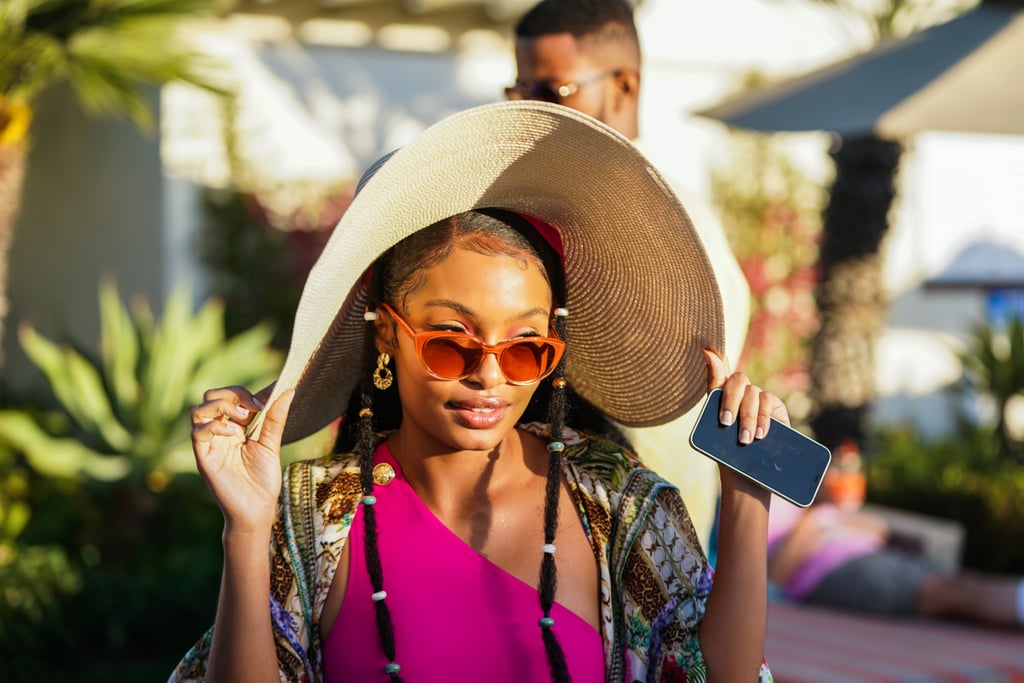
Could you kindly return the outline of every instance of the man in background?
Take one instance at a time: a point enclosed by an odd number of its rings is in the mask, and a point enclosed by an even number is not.
[[[641,51],[631,5],[625,0],[543,0],[521,17],[515,28],[516,83],[505,90],[507,98],[543,100],[567,106],[598,119],[635,142],[642,149],[658,142],[639,139],[639,103]],[[689,436],[701,405],[678,419],[663,426],[624,429],[644,463],[678,487],[706,552],[710,550],[709,541],[716,514],[719,489],[718,465],[690,447]],[[726,321],[726,357],[731,368],[736,370],[748,328],[750,308],[750,290],[720,224],[706,204],[673,183],[705,245],[721,291]]]

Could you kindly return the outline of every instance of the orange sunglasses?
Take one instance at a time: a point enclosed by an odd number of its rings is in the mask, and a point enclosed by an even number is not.
[[[445,331],[427,331],[417,332],[385,302],[380,305],[413,340],[416,352],[426,372],[437,379],[448,380],[458,380],[465,379],[479,368],[486,355],[494,354],[497,358],[499,366],[509,384],[524,385],[539,381],[552,372],[565,351],[565,342],[555,337],[526,337],[513,339],[493,345],[487,344],[477,337],[463,332]]]

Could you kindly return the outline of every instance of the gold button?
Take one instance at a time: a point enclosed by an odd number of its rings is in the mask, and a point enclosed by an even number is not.
[[[383,486],[387,485],[393,481],[396,475],[394,468],[389,463],[379,463],[373,467],[373,479],[376,484]]]

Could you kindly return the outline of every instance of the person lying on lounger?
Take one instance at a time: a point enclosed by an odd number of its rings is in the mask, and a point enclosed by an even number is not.
[[[963,619],[1019,629],[1024,628],[1024,578],[964,571],[953,573],[941,570],[923,555],[910,552],[892,543],[893,534],[885,519],[861,508],[862,500],[838,499],[837,492],[850,489],[831,485],[830,479],[843,476],[839,468],[831,468],[826,475],[815,503],[807,508],[799,508],[780,498],[773,499],[769,519],[769,578],[788,599],[810,604],[895,616],[918,616]]]

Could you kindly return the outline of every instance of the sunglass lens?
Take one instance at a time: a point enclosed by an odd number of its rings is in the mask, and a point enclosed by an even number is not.
[[[436,376],[447,379],[457,379],[467,376],[479,363],[483,353],[481,348],[472,338],[466,337],[461,339],[457,337],[438,337],[428,341],[422,348],[422,356],[426,365]]]
[[[551,344],[544,341],[522,340],[507,347],[501,355],[501,368],[506,378],[514,382],[528,382],[536,380],[547,372],[554,365],[555,351]]]
[[[505,94],[507,99],[512,100],[525,100],[544,101],[554,103],[559,103],[561,99],[557,92],[554,90],[550,84],[542,81],[537,81],[533,82],[518,82],[514,85],[505,88]]]
[[[537,82],[530,85],[531,95],[531,99],[549,102],[558,104],[560,102],[560,98],[557,92],[547,82]]]

